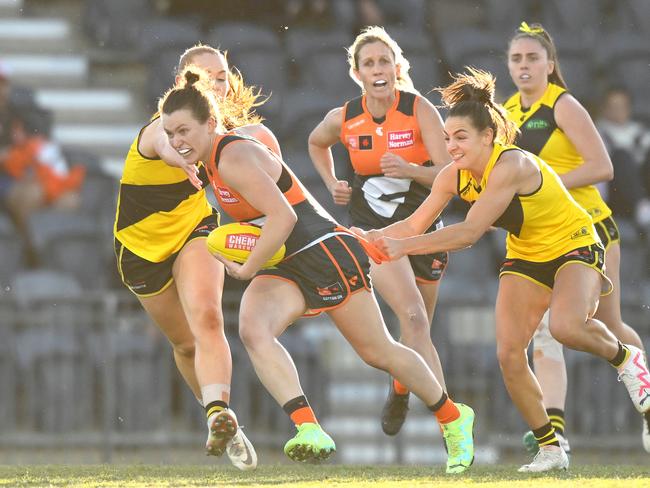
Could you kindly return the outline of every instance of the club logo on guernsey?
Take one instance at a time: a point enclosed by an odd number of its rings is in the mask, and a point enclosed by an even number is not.
[[[372,135],[360,135],[359,138],[359,149],[362,150],[372,150],[373,146],[373,144]]]
[[[394,131],[388,132],[388,149],[401,149],[412,146],[415,143],[414,132],[413,130],[404,130],[402,131]]]
[[[228,249],[250,251],[252,251],[256,244],[258,236],[251,234],[239,234],[227,234],[225,241],[225,248]]]
[[[348,136],[348,144],[350,148],[355,150],[358,149],[358,140],[357,136]]]
[[[580,238],[588,235],[589,234],[589,230],[585,227],[581,227],[580,229],[572,234],[571,237],[572,240]]]
[[[227,204],[235,204],[239,203],[239,199],[232,195],[232,193],[226,188],[220,187],[215,188],[217,189],[219,196],[219,200],[224,203]]]
[[[546,120],[540,119],[530,119],[525,125],[525,129],[530,130],[541,130],[546,129],[551,126],[549,124]]]

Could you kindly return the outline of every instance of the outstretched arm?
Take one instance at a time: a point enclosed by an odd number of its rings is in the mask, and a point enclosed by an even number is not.
[[[384,238],[376,242],[377,246],[393,260],[408,254],[425,254],[462,249],[471,246],[481,237],[504,212],[521,186],[522,156],[509,155],[493,169],[488,184],[468,213],[464,221],[424,235],[403,239],[396,239]]]

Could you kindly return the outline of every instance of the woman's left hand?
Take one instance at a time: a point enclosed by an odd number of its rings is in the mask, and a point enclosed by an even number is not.
[[[213,254],[213,256],[224,265],[226,273],[231,277],[236,279],[244,281],[252,279],[256,272],[252,273],[245,269],[245,265],[240,264],[230,260],[224,257],[217,253]]]
[[[372,243],[385,254],[392,261],[396,260],[400,258],[405,255],[404,248],[404,241],[400,239],[396,239],[385,237],[381,237]]]
[[[380,168],[384,175],[388,177],[399,178],[412,178],[411,169],[411,165],[406,160],[399,156],[389,152],[385,152],[380,159]]]

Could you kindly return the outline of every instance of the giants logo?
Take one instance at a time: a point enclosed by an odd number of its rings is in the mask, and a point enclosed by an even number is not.
[[[232,195],[229,189],[221,187],[215,187],[219,201],[225,204],[235,204],[239,203],[239,199]]]
[[[413,130],[405,130],[401,131],[394,131],[388,132],[388,149],[403,149],[411,146],[415,143]]]

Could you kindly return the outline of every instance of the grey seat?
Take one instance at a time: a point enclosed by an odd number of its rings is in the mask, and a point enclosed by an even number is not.
[[[209,30],[207,34],[207,42],[214,47],[231,52],[231,54],[235,54],[239,51],[244,50],[263,50],[270,52],[281,49],[280,40],[274,31],[269,28],[250,22],[225,22],[218,24]]]
[[[3,256],[0,260],[0,285],[4,287],[9,283],[17,271],[21,269],[23,256],[23,243],[18,235],[13,223],[4,214],[0,213],[0,256]]]
[[[113,429],[122,433],[135,433],[170,428],[171,414],[171,377],[173,365],[171,349],[161,335],[151,330],[146,316],[123,317],[116,327],[106,333],[108,360],[112,366],[111,384],[107,386],[115,395],[113,403],[115,416],[111,420]]]
[[[165,17],[147,18],[141,25],[137,47],[140,58],[146,61],[151,56],[162,46],[170,46],[189,47],[199,42],[202,36],[201,30],[197,21],[189,19],[180,19]]]
[[[96,382],[91,359],[85,346],[85,334],[92,325],[92,304],[82,299],[80,286],[70,275],[42,270],[22,272],[15,277],[11,286],[11,294],[17,306],[18,316],[15,332],[15,346],[18,370],[18,376],[24,385],[25,394],[20,413],[21,421],[39,431],[54,432],[67,432],[91,427],[96,409],[93,393]]]
[[[84,17],[84,25],[86,33],[101,47],[127,50],[137,46],[142,19],[146,19],[150,17],[153,10],[150,0],[90,0],[85,4]]]
[[[297,82],[299,86],[313,88],[318,94],[331,95],[338,95],[341,103],[358,92],[354,82],[350,78],[348,74],[349,68],[345,48],[351,44],[352,40],[348,33],[337,30],[323,32],[303,28],[290,30],[286,36],[286,47],[289,60],[297,75]]]
[[[561,32],[574,32],[578,30],[583,33],[587,32],[591,35],[595,34],[598,25],[602,25],[603,12],[602,9],[602,2],[599,0],[585,2],[581,0],[545,0],[539,4],[540,6],[541,22],[551,35],[554,36]],[[575,20],[580,18],[580,29],[576,29]]]

